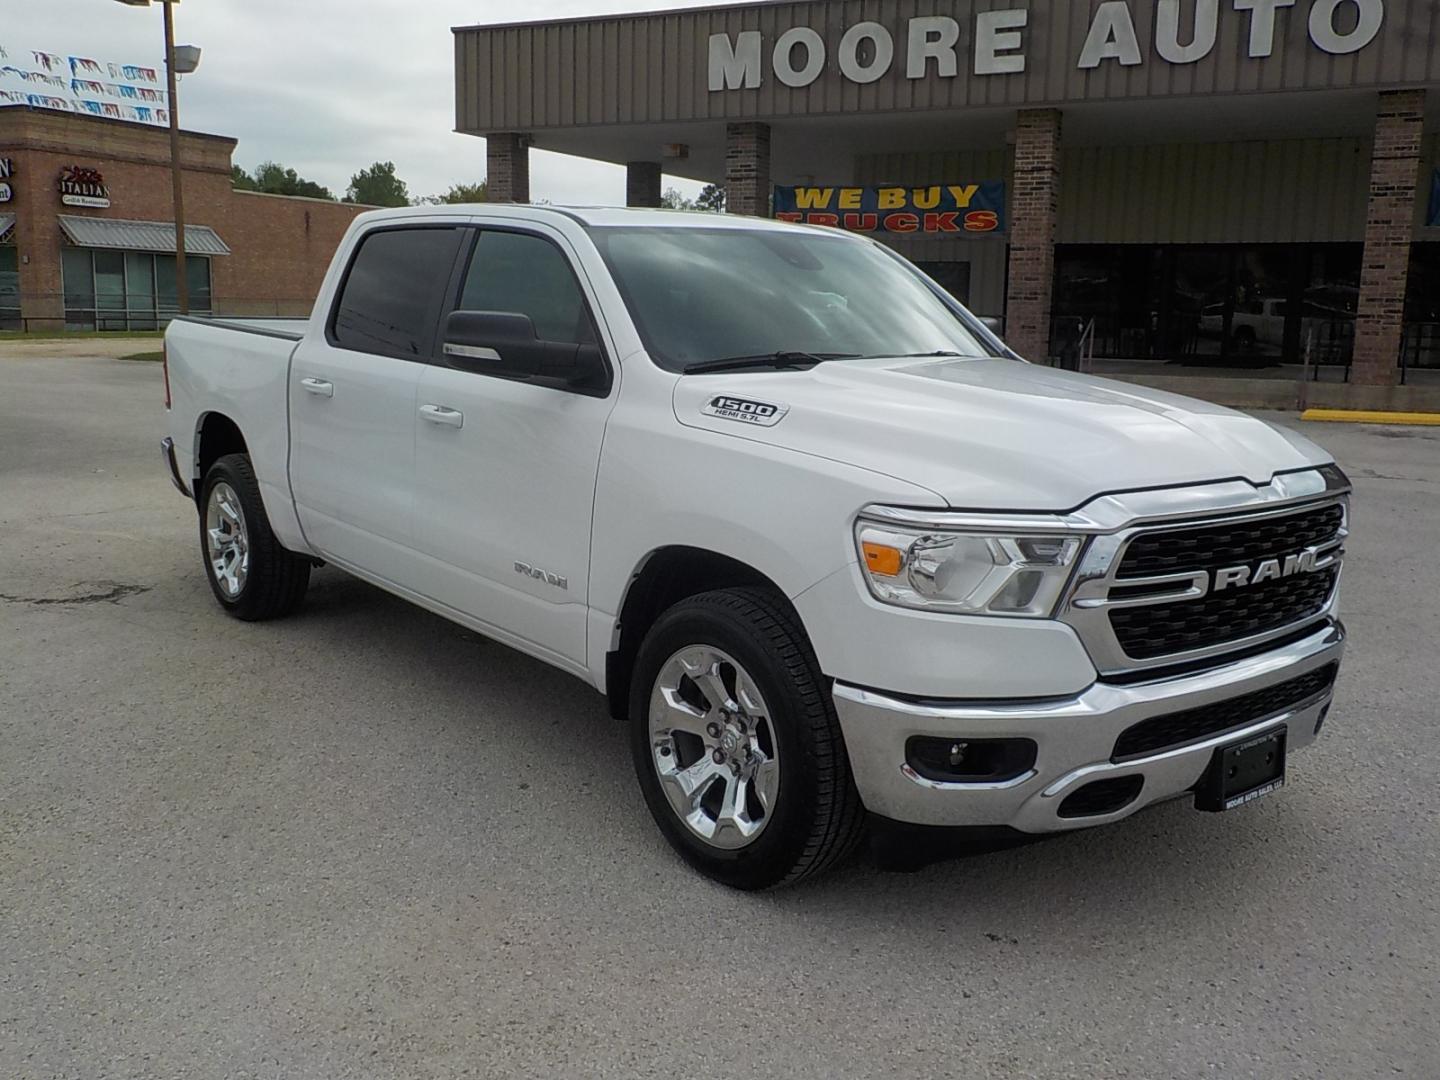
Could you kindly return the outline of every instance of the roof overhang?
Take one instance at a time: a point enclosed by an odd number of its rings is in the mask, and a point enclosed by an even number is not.
[[[143,252],[172,253],[176,250],[176,229],[173,223],[57,215],[57,219],[64,234],[71,243],[80,247]],[[188,255],[211,256],[227,256],[232,252],[213,228],[200,225],[187,225],[185,231],[185,250]]]

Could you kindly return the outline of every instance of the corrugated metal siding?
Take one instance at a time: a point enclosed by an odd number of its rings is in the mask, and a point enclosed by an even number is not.
[[[1032,0],[1025,38],[1026,71],[1020,75],[972,76],[975,12],[1019,6],[1018,0],[812,0],[692,11],[457,30],[457,129],[471,133],[698,119],[772,118],[853,112],[1060,104],[1072,102],[1290,90],[1440,84],[1440,5],[1433,0],[1387,0],[1385,22],[1378,38],[1356,55],[1332,57],[1309,42],[1305,4],[1279,11],[1274,56],[1262,61],[1247,57],[1249,18],[1222,2],[1217,44],[1206,59],[1189,65],[1170,65],[1153,53],[1154,4],[1137,0],[1130,5],[1146,62],[1126,69],[1109,60],[1091,72],[1078,69],[1078,58],[1099,0]],[[906,25],[912,16],[949,13],[961,22],[961,74],[955,78],[905,78]],[[707,84],[709,35],[759,29],[764,35],[762,87],[752,90],[709,92]],[[845,28],[866,19],[883,23],[895,37],[896,57],[889,74],[866,86],[854,84],[840,75],[834,54]],[[791,89],[772,77],[770,54],[778,34],[797,24],[816,28],[828,44],[826,69],[810,87]],[[1182,39],[1194,6],[1187,2],[1182,17]]]
[[[1370,163],[1368,140],[1339,138],[1150,146],[1067,148],[1062,154],[1058,243],[1262,243],[1363,241]]]
[[[60,227],[71,242],[80,247],[164,253],[176,250],[176,230],[173,223],[153,222],[57,215]],[[186,254],[209,256],[223,256],[231,253],[229,248],[211,227],[188,224],[185,231]]]

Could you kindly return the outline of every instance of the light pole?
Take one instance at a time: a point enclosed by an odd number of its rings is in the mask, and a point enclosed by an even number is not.
[[[176,279],[178,312],[182,315],[189,315],[189,293],[186,261],[185,224],[178,110],[177,80],[179,75],[192,73],[198,68],[201,50],[194,46],[183,46],[178,49],[175,44],[173,5],[180,0],[159,0],[164,12],[165,60],[167,70],[171,161],[174,219],[176,239]],[[116,0],[128,6],[150,6],[152,0]]]

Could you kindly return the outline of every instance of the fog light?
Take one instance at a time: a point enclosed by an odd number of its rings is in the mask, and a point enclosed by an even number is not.
[[[923,778],[941,783],[995,783],[1008,781],[1024,775],[1034,768],[1038,750],[1037,744],[1031,739],[961,739],[920,736],[913,736],[906,742],[906,761],[910,769]]]

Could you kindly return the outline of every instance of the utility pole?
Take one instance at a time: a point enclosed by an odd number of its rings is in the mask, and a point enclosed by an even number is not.
[[[161,0],[164,13],[164,23],[169,105],[169,116],[174,219],[176,240],[176,277],[178,312],[182,315],[189,315],[189,293],[186,254],[180,131],[178,112],[177,73],[176,69],[173,0]]]

